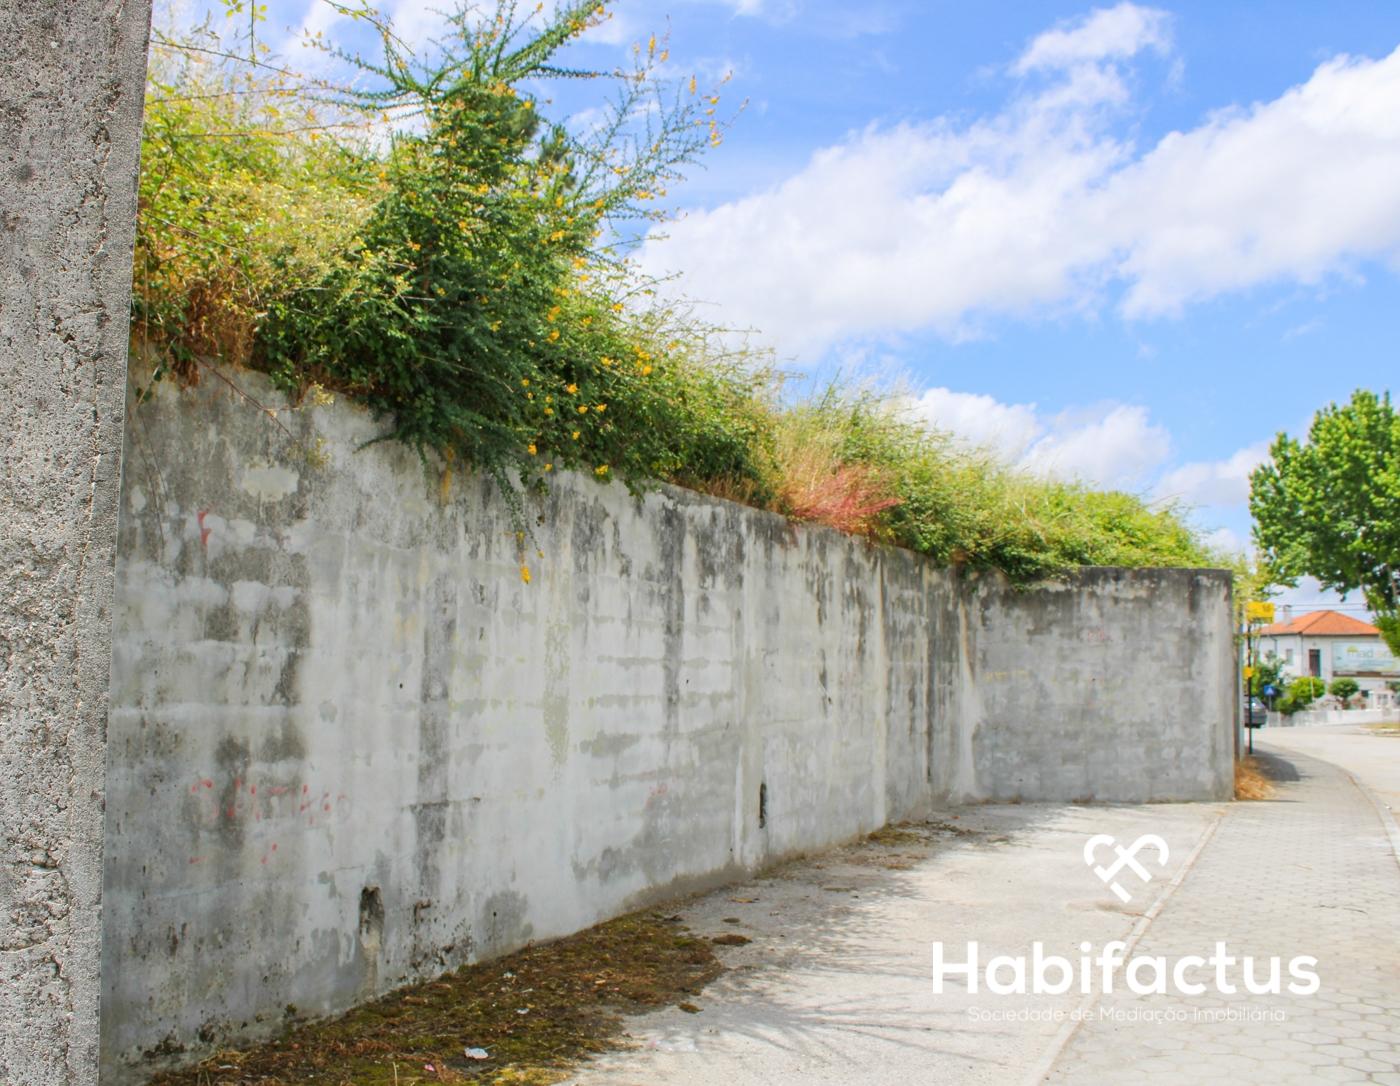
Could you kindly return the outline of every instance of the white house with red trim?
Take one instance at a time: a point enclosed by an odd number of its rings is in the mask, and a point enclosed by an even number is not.
[[[1289,677],[1312,676],[1321,678],[1328,683],[1339,677],[1353,677],[1364,692],[1388,693],[1387,682],[1400,681],[1400,662],[1390,651],[1375,626],[1335,611],[1324,609],[1261,628],[1257,634],[1260,659],[1275,655],[1283,661],[1283,673]]]

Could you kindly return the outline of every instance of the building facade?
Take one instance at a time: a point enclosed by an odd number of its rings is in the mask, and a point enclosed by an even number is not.
[[[1330,684],[1335,678],[1348,677],[1355,679],[1370,700],[1390,701],[1388,683],[1400,681],[1400,662],[1389,650],[1375,626],[1335,611],[1325,610],[1308,613],[1263,628],[1257,633],[1260,659],[1276,656],[1283,662],[1283,674],[1290,678],[1306,676],[1318,677]]]

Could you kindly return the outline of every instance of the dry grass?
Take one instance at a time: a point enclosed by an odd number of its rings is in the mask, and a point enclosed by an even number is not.
[[[899,504],[890,474],[871,465],[847,462],[842,448],[843,434],[821,426],[819,417],[802,415],[784,419],[779,424],[774,443],[774,487],[777,509],[794,520],[825,525],[846,533],[868,535],[876,533],[880,514]]]
[[[1240,800],[1260,800],[1272,798],[1275,789],[1273,783],[1263,770],[1260,761],[1255,757],[1247,755],[1235,761],[1235,799]]]
[[[316,1083],[320,1086],[422,1086],[445,1083],[525,1084],[539,1086],[560,1081],[579,1061],[618,1045],[623,1031],[622,1015],[687,1000],[722,971],[710,942],[688,933],[677,917],[641,911],[567,938],[537,946],[400,991],[331,1021],[300,1026],[273,1043],[247,1051],[224,1051],[188,1070],[155,1076],[150,1086],[266,1086]],[[486,1049],[489,1059],[468,1058],[469,1048]]]

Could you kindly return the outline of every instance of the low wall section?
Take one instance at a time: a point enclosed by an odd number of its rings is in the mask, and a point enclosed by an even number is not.
[[[506,505],[487,482],[451,477],[391,443],[361,448],[379,429],[364,413],[343,404],[289,411],[255,374],[224,375],[278,415],[273,419],[219,378],[181,395],[166,387],[129,411],[115,622],[108,807],[103,1016],[104,1059],[113,1082],[136,1077],[147,1053],[195,1050],[275,1031],[289,1003],[300,1015],[325,1015],[398,985],[867,832],[943,800],[1224,799],[1230,789],[1229,579],[1218,571],[1092,571],[1067,584],[1017,593],[995,578],[966,582],[922,558],[669,487],[634,499],[624,488],[566,475],[528,511],[536,539],[524,556]]]

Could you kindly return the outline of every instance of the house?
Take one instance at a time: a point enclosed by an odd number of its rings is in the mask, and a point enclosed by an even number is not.
[[[1259,655],[1263,660],[1274,654],[1283,661],[1283,673],[1290,677],[1309,676],[1319,677],[1329,683],[1336,677],[1352,677],[1369,697],[1389,691],[1386,683],[1400,681],[1400,662],[1389,650],[1375,626],[1335,611],[1325,610],[1309,613],[1264,627],[1257,632]]]

